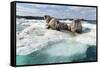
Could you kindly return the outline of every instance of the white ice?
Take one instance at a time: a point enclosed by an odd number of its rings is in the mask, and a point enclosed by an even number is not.
[[[80,34],[78,34],[75,36],[71,35],[73,34],[67,31],[58,31],[50,29],[46,29],[46,24],[44,20],[27,20],[27,24],[26,22],[21,24],[22,26],[26,25],[27,26],[28,24],[28,27],[23,30],[18,34],[16,34],[17,38],[16,36],[17,40],[16,51],[17,55],[27,55],[36,51],[41,50],[41,49],[46,47],[49,46],[53,46],[56,48],[54,49],[50,49],[46,50],[46,52],[45,53],[49,54],[51,56],[66,56],[70,57],[71,55],[71,57],[74,56],[78,54],[84,54],[84,56],[82,55],[84,58],[87,48],[90,46],[95,46],[96,44],[96,25],[94,24],[92,24],[85,22],[82,23],[83,29],[84,32],[87,28],[90,29],[88,32]],[[66,22],[70,23],[72,21],[63,21],[63,22],[67,23]],[[64,50],[61,46],[65,46],[65,48]],[[66,52],[65,53],[65,51],[66,49]],[[60,52],[55,52],[58,51]],[[67,53],[68,54],[64,54],[66,53]]]

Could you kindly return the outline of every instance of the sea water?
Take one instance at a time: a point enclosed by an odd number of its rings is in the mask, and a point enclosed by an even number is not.
[[[60,63],[67,62],[65,63],[71,62],[78,61],[76,62],[85,61],[91,61],[96,60],[96,48],[95,46],[89,47],[87,47],[87,45],[79,43],[72,41],[68,42],[63,42],[57,43],[53,45],[49,45],[49,46],[42,49],[40,51],[34,52],[28,55],[17,55],[17,57],[16,61],[17,65],[25,65],[36,64],[40,64],[55,63]],[[91,49],[92,47],[92,51]]]

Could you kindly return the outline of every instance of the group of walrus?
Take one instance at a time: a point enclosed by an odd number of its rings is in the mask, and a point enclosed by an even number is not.
[[[61,30],[67,30],[74,33],[82,33],[82,24],[80,19],[76,19],[72,21],[69,25],[66,23],[61,22],[57,19],[54,17],[48,16],[50,15],[45,15],[44,18],[45,19],[47,24],[45,25],[47,25],[47,29],[51,28],[51,29],[60,31]]]

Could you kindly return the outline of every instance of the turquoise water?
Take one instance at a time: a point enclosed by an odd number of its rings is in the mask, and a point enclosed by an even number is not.
[[[45,47],[42,49],[38,51],[32,53],[28,55],[17,55],[16,60],[16,64],[19,65],[27,65],[36,64],[40,64],[55,63],[72,62],[77,61],[75,62],[83,61],[87,61],[91,60],[92,61],[96,60],[96,48],[94,45],[91,49],[91,47],[87,47],[87,45],[80,43],[78,43],[73,41],[69,42],[71,41],[68,42],[63,41],[59,42],[58,44],[58,42],[52,45],[50,42],[49,45],[46,47]]]

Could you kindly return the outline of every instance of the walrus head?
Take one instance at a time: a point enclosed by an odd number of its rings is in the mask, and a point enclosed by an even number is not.
[[[49,18],[51,17],[49,15],[45,15],[44,18],[44,19]]]
[[[52,18],[48,15],[45,15],[44,18],[46,21],[46,23],[50,23],[49,22],[51,19]]]
[[[78,19],[75,19],[74,22],[76,23],[78,23],[82,20]]]

